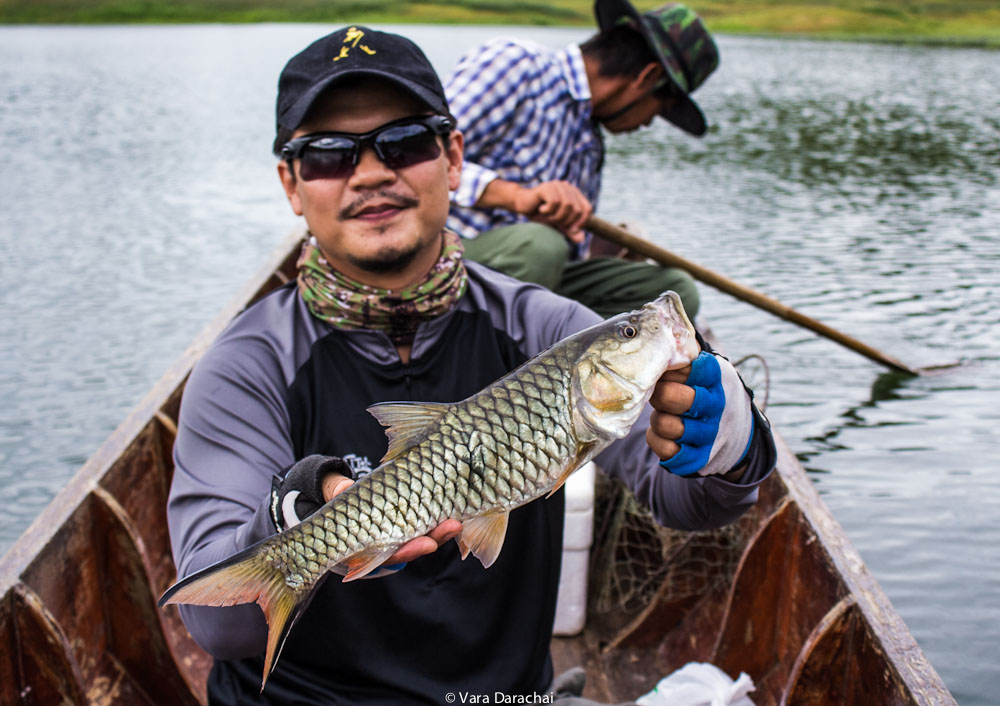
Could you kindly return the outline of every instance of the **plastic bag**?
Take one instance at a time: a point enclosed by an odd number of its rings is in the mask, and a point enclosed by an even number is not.
[[[742,671],[735,681],[719,668],[709,663],[691,662],[661,680],[653,690],[636,700],[637,706],[754,706],[747,694],[755,690],[752,679]]]

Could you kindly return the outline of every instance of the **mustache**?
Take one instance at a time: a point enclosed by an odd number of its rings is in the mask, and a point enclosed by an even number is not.
[[[366,207],[368,203],[374,200],[379,199],[390,202],[394,206],[401,208],[409,208],[416,207],[419,203],[418,199],[393,192],[384,190],[369,193],[362,196],[340,210],[338,214],[339,218],[344,219],[352,218],[356,216]]]

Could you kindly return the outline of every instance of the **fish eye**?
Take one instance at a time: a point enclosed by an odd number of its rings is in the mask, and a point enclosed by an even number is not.
[[[620,327],[619,332],[623,337],[630,339],[635,337],[638,332],[636,328],[630,324],[624,324]]]

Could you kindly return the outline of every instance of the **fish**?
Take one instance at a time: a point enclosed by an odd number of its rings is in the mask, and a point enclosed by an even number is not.
[[[552,496],[575,471],[616,440],[625,436],[640,416],[663,372],[688,365],[701,352],[695,331],[676,292],[667,292],[638,310],[620,314],[567,337],[465,400],[452,403],[383,402],[367,409],[386,429],[388,448],[378,467],[298,524],[177,582],[162,595],[159,606],[177,603],[217,606],[256,602],[264,613],[268,627],[262,688],[275,667],[284,641],[318,583],[330,571],[342,574],[344,582],[362,578],[379,567],[406,542],[427,533],[446,519],[459,519],[464,527],[457,540],[463,561],[472,553],[488,569],[501,553],[510,511],[538,498]]]

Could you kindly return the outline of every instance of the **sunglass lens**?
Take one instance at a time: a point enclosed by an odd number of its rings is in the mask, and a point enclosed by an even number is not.
[[[343,138],[323,138],[308,145],[301,154],[300,161],[300,175],[303,180],[326,179],[333,179],[342,178],[348,175],[353,167],[356,148],[355,141]]]
[[[417,124],[412,124],[390,128],[377,135],[375,139],[376,149],[383,162],[389,167],[393,169],[405,168],[419,163],[429,161],[437,158],[441,152],[440,146],[433,131],[425,125]]]

